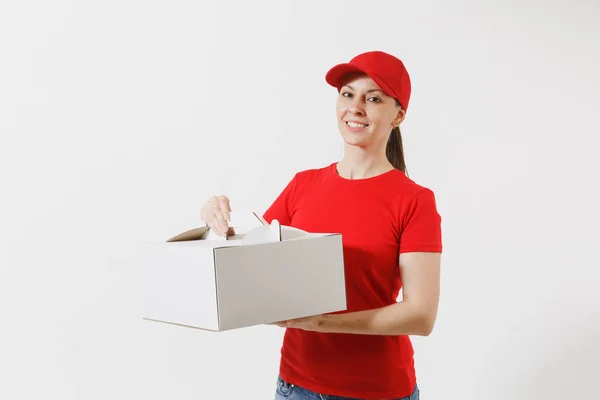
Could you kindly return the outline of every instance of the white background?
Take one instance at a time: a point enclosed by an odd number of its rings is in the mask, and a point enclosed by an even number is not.
[[[199,224],[199,207],[213,194],[228,194],[235,210],[264,211],[297,170],[325,166],[343,155],[334,112],[336,91],[323,80],[328,68],[366,50],[388,50],[405,61],[413,81],[413,95],[403,130],[409,177],[435,191],[443,221],[444,247],[441,303],[433,335],[413,338],[422,399],[599,399],[600,313],[598,154],[600,95],[600,4],[595,1],[274,1],[4,1],[0,7],[0,227],[0,399],[272,399],[283,330],[270,325],[216,334],[142,320],[136,251],[143,242],[165,239]]]

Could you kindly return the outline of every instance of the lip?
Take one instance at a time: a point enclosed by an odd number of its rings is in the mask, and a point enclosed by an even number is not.
[[[348,130],[352,132],[357,132],[361,131],[365,129],[370,125],[368,124],[360,121],[352,120],[345,120],[345,125]],[[367,125],[361,128],[354,128],[348,125],[348,122],[356,123],[365,125]]]
[[[359,124],[363,124],[368,126],[369,124],[365,122],[354,120],[345,120],[343,121],[347,123],[350,122]]]

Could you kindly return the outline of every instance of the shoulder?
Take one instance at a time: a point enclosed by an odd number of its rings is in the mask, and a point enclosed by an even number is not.
[[[416,182],[405,175],[399,170],[398,178],[394,186],[395,190],[394,207],[397,211],[399,220],[406,222],[409,219],[417,217],[421,218],[427,216],[433,221],[437,221],[441,219],[439,212],[435,193],[432,188]]]
[[[331,172],[331,169],[335,167],[335,163],[334,163],[323,166],[309,169],[302,170],[296,173],[297,176],[304,178],[312,178],[325,175]]]
[[[394,175],[390,186],[395,192],[398,199],[404,203],[411,202],[420,198],[434,197],[434,190],[431,188],[415,181],[407,176],[401,171],[397,170]]]
[[[308,169],[297,171],[293,179],[297,185],[302,185],[308,183],[319,181],[326,179],[331,172],[332,168],[334,168],[335,164],[330,164],[325,166]]]

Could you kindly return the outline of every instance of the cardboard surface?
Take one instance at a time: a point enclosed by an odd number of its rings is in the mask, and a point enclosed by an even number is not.
[[[212,330],[218,330],[217,296],[215,282],[215,270],[210,265],[213,258],[213,247],[211,243],[201,242],[188,242],[172,243],[168,246],[147,246],[144,259],[144,316],[156,320],[200,327]],[[204,307],[197,307],[200,303]]]
[[[216,331],[222,331],[306,316],[346,310],[346,302],[342,239],[340,234],[309,233],[290,227],[282,226],[275,220],[269,225],[253,214],[242,216],[232,214],[232,226],[226,238],[220,237],[204,227],[187,231],[164,242],[147,244],[143,260],[144,282],[144,319]],[[248,229],[240,225],[254,225]]]

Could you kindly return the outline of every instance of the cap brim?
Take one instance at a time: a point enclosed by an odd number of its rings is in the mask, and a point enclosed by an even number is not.
[[[325,77],[327,83],[334,87],[339,91],[343,83],[345,76],[351,73],[361,73],[365,74],[375,81],[388,96],[395,97],[394,93],[387,83],[380,78],[375,74],[369,72],[347,63],[339,64],[331,68],[327,73]]]
[[[339,64],[333,67],[329,70],[325,76],[327,83],[339,90],[342,85],[344,77],[350,73],[366,73],[366,72],[352,65],[346,63],[344,64]]]

